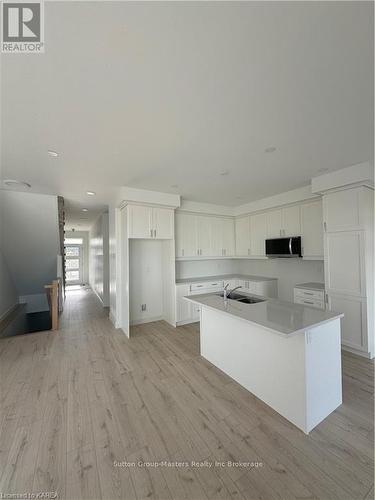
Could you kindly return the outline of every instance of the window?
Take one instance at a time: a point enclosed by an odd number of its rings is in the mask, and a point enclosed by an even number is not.
[[[65,276],[67,285],[76,284],[82,284],[83,282],[82,264],[83,254],[83,238],[65,238]]]
[[[82,245],[83,243],[83,238],[65,238],[64,243],[66,245]]]

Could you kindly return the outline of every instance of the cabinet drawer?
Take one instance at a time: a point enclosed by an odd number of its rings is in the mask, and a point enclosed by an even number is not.
[[[315,290],[307,289],[295,288],[294,291],[294,296],[297,297],[304,298],[308,300],[315,300],[324,301],[324,291],[322,290]]]
[[[320,309],[325,309],[324,301],[311,298],[305,298],[298,296],[296,297],[295,298],[295,303],[296,303],[308,306],[313,307]]]
[[[190,285],[190,291],[193,292],[201,291],[204,292],[205,290],[222,289],[224,285],[222,280],[216,280],[218,281],[194,283]]]

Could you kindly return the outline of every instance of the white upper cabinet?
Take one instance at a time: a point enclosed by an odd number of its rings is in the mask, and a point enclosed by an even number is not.
[[[145,239],[153,237],[152,232],[152,207],[139,205],[128,205],[128,217],[129,227],[128,232],[129,238],[134,238]]]
[[[223,243],[224,239],[222,219],[213,217],[211,221],[211,256],[223,256]]]
[[[280,209],[267,211],[267,238],[276,238],[294,236],[298,236],[301,234],[300,205],[296,205]]]
[[[154,238],[161,239],[173,239],[174,235],[174,212],[172,209],[160,208],[153,208],[152,217],[153,215],[153,222]]]
[[[353,188],[326,194],[323,201],[324,215],[325,231],[330,232],[354,230],[363,228],[361,218],[361,196],[360,198],[361,188]]]
[[[196,216],[197,238],[197,245],[198,243],[197,254],[199,256],[211,256],[212,226],[212,218],[207,216]]]
[[[265,241],[267,237],[267,217],[266,213],[250,216],[250,232],[251,236],[250,240],[251,256],[265,256]]]
[[[267,227],[267,238],[278,238],[283,236],[282,231],[282,209],[272,210],[266,213]]]
[[[296,205],[288,207],[282,209],[282,236],[286,237],[293,236],[301,236],[301,222],[300,209],[301,211],[300,205]]]
[[[235,223],[235,246],[236,252],[235,252],[237,256],[246,256],[250,255],[251,248],[250,247],[250,219],[249,215],[248,216],[236,218]]]
[[[222,243],[223,249],[223,256],[235,256],[235,246],[234,223],[234,219],[228,219],[222,218],[223,235],[223,239]]]
[[[190,214],[177,212],[176,215],[176,257],[197,257],[197,247],[198,249],[197,241],[196,218],[195,216]]]
[[[128,205],[128,217],[129,225],[128,238],[148,239],[173,239],[174,235],[174,213],[173,209],[159,208],[140,205]]]
[[[322,201],[318,200],[301,205],[301,224],[302,246],[302,253],[304,257],[310,257],[315,258],[319,257],[323,260],[323,224]]]

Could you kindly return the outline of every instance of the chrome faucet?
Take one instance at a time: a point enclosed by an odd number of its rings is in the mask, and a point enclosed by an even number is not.
[[[227,283],[224,287],[224,295],[223,293],[224,300],[227,300],[234,291],[240,288],[242,287],[240,286],[238,286],[234,288],[228,292],[227,287],[228,289],[229,283]]]

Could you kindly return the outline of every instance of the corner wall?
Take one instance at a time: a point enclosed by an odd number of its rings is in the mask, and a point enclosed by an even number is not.
[[[109,306],[109,238],[108,213],[102,213],[97,219],[91,229],[89,235],[89,282],[91,287],[105,306]]]

